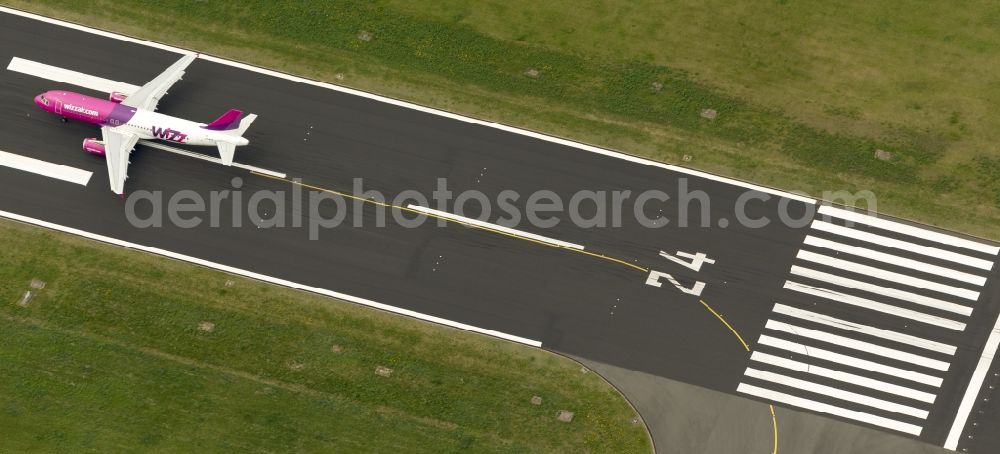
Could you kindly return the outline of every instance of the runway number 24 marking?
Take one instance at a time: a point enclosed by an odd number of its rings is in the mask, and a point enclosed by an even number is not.
[[[708,258],[706,254],[699,252],[695,254],[678,251],[675,256],[661,250],[660,255],[668,260],[695,271],[699,272],[701,268],[704,264],[714,264],[716,260]],[[683,293],[700,296],[706,284],[698,280],[689,288],[682,286],[674,277],[667,273],[651,270],[645,284],[660,288],[662,284],[660,278],[666,278],[672,285]],[[690,261],[683,260],[688,258]]]

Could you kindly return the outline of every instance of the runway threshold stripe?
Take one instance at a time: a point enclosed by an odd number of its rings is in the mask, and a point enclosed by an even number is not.
[[[885,339],[904,344],[918,347],[950,355],[955,355],[957,347],[907,334],[860,324],[813,312],[785,305],[779,303],[774,306],[773,312],[845,330]]]
[[[974,301],[978,300],[980,292],[951,286],[877,268],[804,250],[800,250],[796,256],[799,259],[808,261],[869,276],[874,278],[902,284],[917,288],[930,290]]]
[[[796,396],[751,385],[740,383],[736,391],[742,393],[778,403],[800,408],[819,413],[829,414],[909,434],[915,436],[920,436],[923,427],[867,413],[851,410]]]
[[[810,228],[817,230],[878,245],[915,253],[939,259],[966,265],[987,271],[991,270],[994,265],[993,261],[981,259],[943,249],[925,246],[884,236],[834,224],[814,218]]]
[[[843,347],[921,366],[945,372],[949,369],[950,363],[863,341],[856,340],[851,338],[818,330],[811,329],[773,320],[768,320],[765,325],[766,329],[783,332],[806,338],[834,344]]]
[[[758,341],[759,344],[786,350],[791,352],[856,368],[884,374],[939,388],[943,382],[942,378],[914,371],[903,369],[826,350],[766,335],[761,335]]]
[[[883,303],[868,299],[845,294],[834,290],[811,286],[791,281],[786,281],[783,288],[827,299],[838,302],[916,321],[952,330],[961,331],[965,330],[966,324],[961,322]]]
[[[936,394],[929,393],[850,373],[814,365],[765,353],[754,351],[751,356],[751,361],[772,365],[799,372],[807,373],[885,392],[931,404],[936,400]]]
[[[533,239],[534,240],[559,246],[573,249],[584,250],[583,246],[531,233],[513,229],[506,227],[462,216],[417,205],[410,204],[407,208],[458,222],[472,225],[505,233],[516,236]]]
[[[914,270],[968,283],[978,286],[983,286],[988,278],[951,269],[869,249],[844,244],[808,235],[803,244],[828,249],[882,262],[893,265],[909,268]]]
[[[927,411],[861,394],[848,391],[768,371],[749,368],[745,372],[745,376],[803,390],[833,398],[866,406],[890,412],[903,414],[926,420],[928,415]]]
[[[966,316],[970,316],[974,310],[970,307],[945,301],[935,298],[925,296],[902,290],[880,286],[857,280],[843,277],[828,273],[797,266],[792,266],[791,274],[828,283],[835,285],[864,291],[925,306]]]
[[[87,171],[68,166],[52,163],[28,157],[2,151],[0,151],[0,166],[7,167],[55,179],[86,186],[92,176],[92,172]]]
[[[117,91],[129,94],[136,92],[141,87],[126,83],[113,81],[62,68],[28,60],[13,56],[7,67],[8,70],[63,83],[70,84],[106,93]]]
[[[861,213],[827,205],[821,205],[818,210],[818,214],[830,216],[870,226],[952,246],[959,247],[993,255],[1000,253],[1000,247],[990,245],[943,233]]]

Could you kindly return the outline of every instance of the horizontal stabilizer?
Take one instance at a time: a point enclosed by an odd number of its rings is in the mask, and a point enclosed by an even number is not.
[[[222,163],[227,166],[231,166],[233,163],[236,145],[232,143],[220,141],[216,142]]]

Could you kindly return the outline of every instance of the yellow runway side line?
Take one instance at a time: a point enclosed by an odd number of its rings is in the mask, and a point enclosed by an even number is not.
[[[703,300],[699,300],[700,303],[728,328],[736,337],[747,352],[752,352],[749,346],[735,328],[729,323],[716,311],[705,302]],[[773,449],[772,454],[777,454],[778,450],[778,431],[777,420],[773,405],[769,404],[769,407],[772,419],[773,431]]]

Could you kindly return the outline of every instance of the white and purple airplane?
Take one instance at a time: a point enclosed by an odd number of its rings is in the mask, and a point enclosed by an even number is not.
[[[68,119],[77,120],[101,126],[103,142],[91,137],[83,140],[83,148],[86,152],[106,157],[112,191],[123,197],[129,156],[137,141],[157,139],[180,144],[214,146],[218,148],[223,165],[232,165],[235,147],[248,145],[248,140],[242,136],[257,116],[252,114],[241,119],[242,112],[233,108],[209,124],[198,123],[154,112],[159,100],[175,82],[181,79],[185,69],[197,56],[192,54],[182,58],[157,77],[133,93],[110,92],[109,101],[68,91],[52,90],[36,96],[34,101],[42,109]]]

